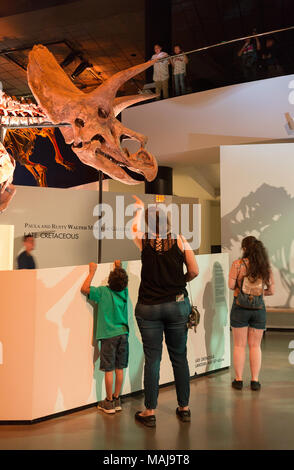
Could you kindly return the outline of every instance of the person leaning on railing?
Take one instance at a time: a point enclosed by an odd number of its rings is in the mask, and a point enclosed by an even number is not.
[[[163,94],[163,98],[168,98],[169,96],[168,88],[169,76],[169,60],[158,60],[153,66],[153,79],[155,83],[156,90],[156,94],[158,94],[157,100],[161,99],[161,91]],[[157,44],[154,47],[155,54],[152,56],[151,60],[168,58],[169,56],[167,53],[162,51],[161,45]]]
[[[257,67],[258,53],[261,49],[260,39],[256,35],[253,40],[253,38],[246,39],[241,49],[239,50],[238,55],[241,60],[241,65],[245,80],[247,81],[251,80],[255,80],[257,77]],[[255,34],[257,30],[253,29],[253,34]]]
[[[174,81],[175,91],[176,96],[186,93],[185,78],[186,74],[186,65],[188,62],[188,57],[184,53],[179,45],[174,45],[174,53],[177,55],[170,59],[171,65],[172,63]]]

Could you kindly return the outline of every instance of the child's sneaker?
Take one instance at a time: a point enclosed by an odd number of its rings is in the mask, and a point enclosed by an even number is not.
[[[112,414],[116,412],[115,406],[114,404],[114,400],[111,401],[106,398],[105,399],[105,400],[98,402],[97,408],[103,411],[108,414]]]
[[[115,407],[115,411],[121,411],[122,409],[121,403],[121,399],[122,398],[113,396],[114,405]]]

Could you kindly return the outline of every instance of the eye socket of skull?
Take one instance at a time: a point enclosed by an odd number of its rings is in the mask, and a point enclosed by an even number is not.
[[[108,118],[109,114],[109,111],[108,111],[101,107],[98,107],[98,116],[103,119],[104,119]]]
[[[77,119],[76,117],[75,122],[76,127],[81,128],[83,128],[85,123],[84,122],[82,119],[78,118]]]
[[[127,135],[123,134],[121,134],[120,138],[120,142],[124,141],[123,140],[129,139],[131,138]]]
[[[95,140],[99,141],[101,144],[106,142],[105,141],[105,140],[103,136],[99,134],[94,135],[91,139],[91,141],[95,141]]]

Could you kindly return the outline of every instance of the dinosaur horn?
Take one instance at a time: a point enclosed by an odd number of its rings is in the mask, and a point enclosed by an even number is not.
[[[126,96],[118,97],[114,99],[113,106],[114,115],[116,116],[127,107],[139,102],[149,100],[157,97],[159,95],[151,93],[149,94],[141,94]]]
[[[107,99],[112,102],[114,99],[119,88],[127,81],[138,74],[142,72],[154,64],[157,60],[151,60],[149,61],[132,67],[119,72],[109,78],[101,85],[95,90],[91,92],[91,96],[95,99],[96,95],[98,97],[104,96]]]
[[[31,90],[38,103],[53,123],[67,122],[69,112],[72,102],[84,96],[84,93],[77,89],[57,62],[55,58],[44,45],[35,45],[29,54],[29,59],[27,71],[28,77],[28,82]]]

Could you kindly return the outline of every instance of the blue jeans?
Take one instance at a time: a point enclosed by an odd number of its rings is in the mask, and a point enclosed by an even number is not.
[[[187,321],[191,309],[189,300],[187,296],[184,301],[178,302],[174,301],[153,305],[137,304],[135,314],[142,338],[145,359],[144,374],[145,406],[148,409],[156,409],[159,389],[159,376],[162,353],[163,333],[165,334],[165,339],[169,355],[173,369],[178,403],[180,407],[184,407],[188,405],[190,392],[190,377],[187,356]]]
[[[176,96],[183,94],[186,92],[185,85],[185,75],[183,72],[182,74],[178,74],[174,75],[175,91]]]

